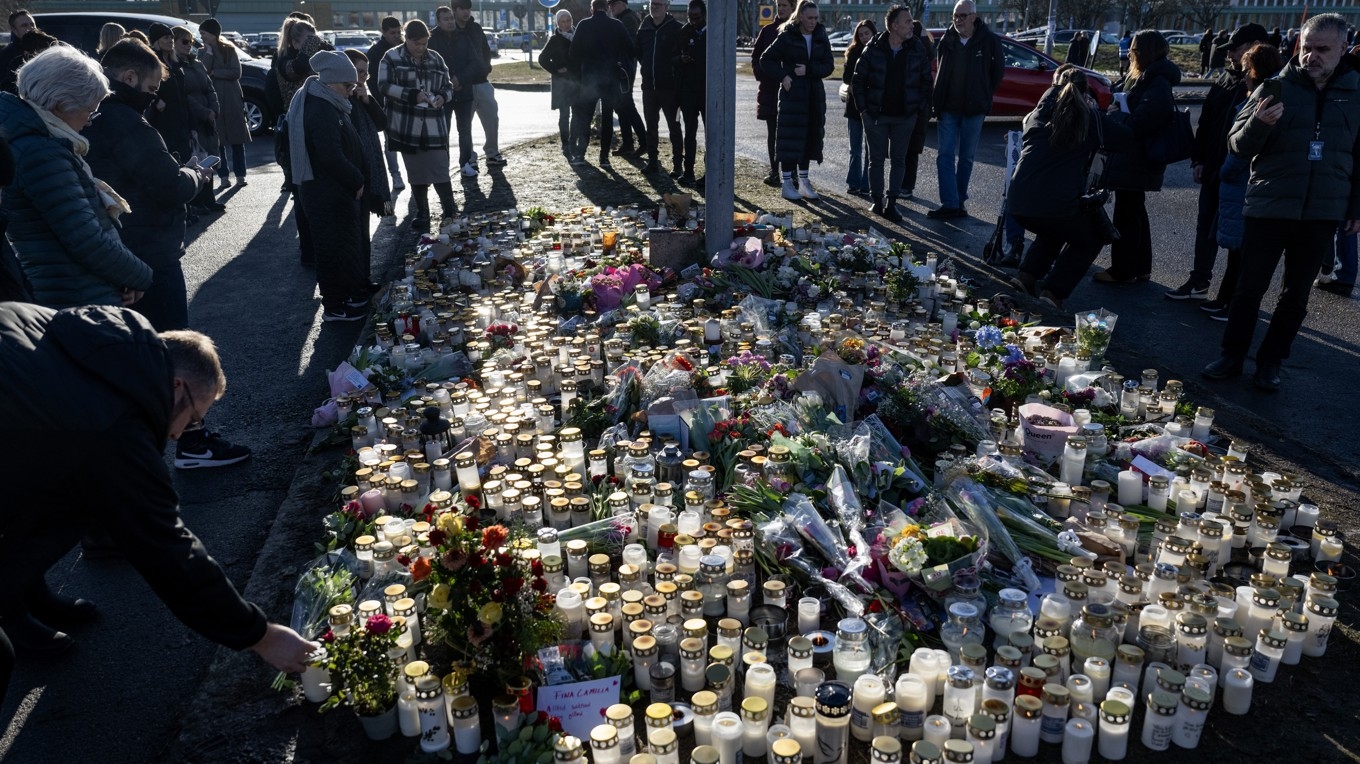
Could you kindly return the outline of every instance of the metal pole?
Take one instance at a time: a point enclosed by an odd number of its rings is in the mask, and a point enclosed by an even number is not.
[[[735,47],[737,2],[716,2],[709,5],[708,26],[705,33],[707,49],[705,139],[705,206],[706,220],[705,239],[706,251],[705,262],[716,252],[729,249],[733,238],[736,83],[735,79],[736,51]]]
[[[1044,47],[1044,53],[1051,57],[1053,53],[1054,38],[1056,29],[1057,17],[1057,0],[1050,0],[1049,4],[1048,23]]]

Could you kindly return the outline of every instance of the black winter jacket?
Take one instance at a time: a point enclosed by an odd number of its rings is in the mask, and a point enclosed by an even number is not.
[[[366,186],[368,173],[360,139],[349,117],[324,99],[308,93],[303,104],[306,130],[305,143],[308,157],[313,169],[314,179],[302,185],[318,184],[331,193],[338,193],[351,199],[360,188]]]
[[[474,99],[473,86],[486,82],[491,69],[489,44],[481,27],[471,20],[466,27],[447,32],[437,26],[430,31],[429,48],[437,52],[443,58],[451,78],[456,78],[460,87],[454,91],[454,101],[469,101]]]
[[[681,29],[674,59],[674,77],[678,85],[680,105],[685,108],[702,108],[706,98],[706,58],[707,42],[706,27],[698,28],[687,22]]]
[[[184,254],[185,206],[200,191],[199,174],[195,169],[182,167],[169,153],[161,136],[142,116],[142,107],[155,98],[113,79],[110,84],[113,93],[100,104],[99,118],[91,122],[82,133],[91,143],[86,160],[97,177],[108,183],[126,199],[132,211],[120,217],[120,237],[128,249],[153,268],[179,259]]]
[[[558,110],[570,107],[577,99],[577,82],[570,69],[569,53],[572,41],[559,31],[554,31],[540,53],[539,64],[551,74],[551,108]]]
[[[1146,144],[1154,136],[1169,125],[1175,108],[1172,89],[1181,79],[1180,69],[1170,59],[1162,59],[1152,64],[1144,74],[1128,85],[1126,80],[1130,127],[1134,130],[1135,144],[1131,150],[1113,154],[1107,169],[1107,183],[1113,188],[1153,192],[1161,190],[1166,166],[1152,161],[1147,157]]]
[[[577,24],[569,53],[570,69],[577,76],[580,87],[580,97],[585,100],[596,99],[616,91],[612,90],[618,88],[620,77],[626,73],[621,65],[635,57],[633,44],[623,24],[602,11],[598,11]]]
[[[673,64],[678,52],[683,25],[671,15],[667,14],[658,26],[649,15],[644,19],[638,29],[637,38],[643,90],[673,91],[679,89]]]
[[[847,49],[842,72],[842,83],[846,85],[852,85],[855,68],[863,53],[863,46],[856,49]],[[862,120],[861,111],[857,104],[852,87],[849,97],[845,100],[844,117],[849,120]]]
[[[938,65],[933,98],[936,115],[945,112],[968,116],[985,115],[990,111],[993,97],[1004,76],[1005,60],[1001,41],[982,20],[977,20],[974,33],[965,46],[953,25],[948,28],[936,47]]]
[[[1360,58],[1346,54],[1323,90],[1319,91],[1295,57],[1277,77],[1281,83],[1280,101],[1284,106],[1283,116],[1272,126],[1253,118],[1259,101],[1265,96],[1259,87],[1238,113],[1229,135],[1228,148],[1236,156],[1251,160],[1251,174],[1243,213],[1245,217],[1327,221],[1360,220]],[[1321,159],[1311,161],[1307,158],[1320,119]]]
[[[777,22],[762,27],[755,40],[752,51],[752,66],[753,74],[758,81],[757,100],[757,119],[766,121],[776,119],[778,108],[778,93],[783,74],[776,71],[766,72],[761,65],[762,56],[778,36],[783,22]]]
[[[854,102],[869,119],[877,119],[883,106],[889,64],[892,58],[891,44],[888,33],[884,32],[877,35],[864,49],[858,60],[853,76]],[[920,39],[914,36],[905,41],[899,55],[906,55],[903,100],[905,116],[912,116],[929,109],[932,102],[932,83],[931,62],[927,49]]]
[[[1133,143],[1133,131],[1124,123],[1126,115],[1105,113],[1093,109],[1085,141],[1078,147],[1057,148],[1051,145],[1051,119],[1057,104],[1058,88],[1050,88],[1023,121],[1022,152],[1007,195],[1007,213],[1031,217],[1063,219],[1078,214],[1078,200],[1084,194],[1086,178],[1092,154],[1100,145],[1095,120],[1099,118],[1107,152],[1128,149]]]
[[[169,73],[158,89],[158,101],[153,103],[146,112],[146,119],[161,135],[169,152],[181,163],[187,163],[193,153],[191,133],[194,122],[188,100],[183,62],[177,62],[166,64]],[[157,108],[156,102],[164,103],[164,108]]]
[[[252,646],[264,636],[268,624],[260,608],[242,599],[217,563],[180,518],[177,498],[163,452],[173,410],[172,364],[165,346],[145,318],[128,309],[90,305],[61,311],[17,303],[0,303],[0,406],[0,440],[25,445],[8,453],[8,465],[31,478],[13,483],[10,500],[0,505],[0,579],[0,608],[7,610],[45,572],[47,560],[32,560],[31,550],[56,545],[72,548],[86,529],[108,536],[180,621],[206,638],[236,650]],[[52,453],[72,453],[73,448],[99,457],[52,459]],[[61,486],[61,506],[50,507],[50,486]]]
[[[834,70],[834,58],[825,27],[819,23],[812,34],[811,55],[808,50],[807,41],[794,25],[780,32],[761,57],[760,65],[763,76],[792,79],[792,86],[788,91],[778,88],[778,110],[776,130],[776,157],[781,162],[822,161],[825,121],[827,107],[824,80]],[[804,76],[795,75],[798,64],[806,67]]]
[[[1229,68],[1216,79],[1205,97],[1192,146],[1191,163],[1202,167],[1202,186],[1207,187],[1218,182],[1220,169],[1227,154],[1227,134],[1236,114],[1235,105],[1242,103],[1245,96],[1245,84],[1241,73]]]
[[[385,99],[382,93],[375,86],[379,64],[383,57],[393,46],[388,44],[386,40],[380,37],[367,51],[369,66],[370,95],[377,103],[381,107],[385,106]]]

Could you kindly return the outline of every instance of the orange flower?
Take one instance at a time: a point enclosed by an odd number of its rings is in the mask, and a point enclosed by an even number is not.
[[[410,567],[412,578],[416,581],[421,581],[427,578],[430,574],[432,569],[429,561],[424,557],[417,557],[412,563]]]
[[[494,550],[503,546],[506,542],[508,538],[508,530],[503,526],[498,524],[489,526],[483,530],[482,539],[482,546],[488,550]]]

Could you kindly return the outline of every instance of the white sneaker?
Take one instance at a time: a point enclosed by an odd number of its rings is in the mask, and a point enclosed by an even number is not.
[[[799,178],[799,184],[798,191],[803,199],[807,199],[816,200],[820,198],[811,184],[809,179],[805,178]]]
[[[476,163],[470,162],[464,165],[461,170],[463,176],[468,177],[476,177],[479,173]]]
[[[784,199],[794,201],[800,200],[802,198],[795,183],[792,179],[783,179],[781,194]]]

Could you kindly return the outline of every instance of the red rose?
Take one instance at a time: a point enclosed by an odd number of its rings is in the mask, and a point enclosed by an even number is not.
[[[542,593],[547,592],[548,584],[545,578],[536,578],[531,585],[531,586],[535,592]]]
[[[479,528],[480,521],[478,517],[474,515],[465,516],[464,521],[464,529],[470,532],[475,531]]]
[[[448,535],[443,530],[435,529],[429,532],[428,537],[429,541],[432,546],[438,547],[444,544],[448,540]]]
[[[525,582],[523,578],[516,577],[516,578],[507,579],[503,582],[503,586],[507,595],[513,596],[519,592],[523,586]]]
[[[468,494],[465,498],[465,502],[469,508],[476,510],[481,508],[481,500],[475,495]]]
[[[391,630],[395,623],[385,614],[380,613],[369,617],[365,624],[365,629],[369,632],[375,634],[385,634]]]
[[[396,557],[397,562],[404,567],[409,567],[411,563],[411,559],[408,555],[402,554]]]
[[[328,630],[318,638],[320,642],[329,644],[335,642],[335,636],[333,630],[328,629]],[[546,589],[546,582],[545,587]]]
[[[534,559],[531,564],[531,573],[536,576],[542,576],[544,573],[544,566],[541,559]]]
[[[562,723],[559,717],[555,716],[551,716],[548,721],[550,731],[557,733],[562,733],[563,731]]]
[[[513,559],[508,553],[501,553],[495,556],[495,563],[502,568],[509,568],[513,563]]]

